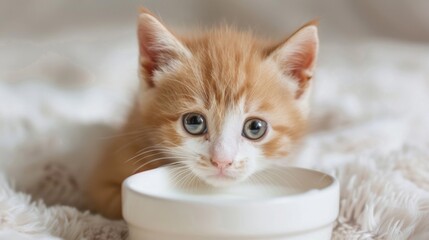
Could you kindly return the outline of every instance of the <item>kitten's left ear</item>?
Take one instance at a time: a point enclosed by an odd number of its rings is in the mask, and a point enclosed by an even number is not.
[[[296,80],[297,89],[295,93],[295,98],[298,99],[302,98],[306,91],[309,87],[311,78],[312,78],[317,56],[319,43],[317,29],[317,22],[310,22],[299,29],[290,37],[285,41],[269,50],[269,56],[273,58],[276,63],[279,64],[281,70],[286,76],[291,77],[295,82]]]

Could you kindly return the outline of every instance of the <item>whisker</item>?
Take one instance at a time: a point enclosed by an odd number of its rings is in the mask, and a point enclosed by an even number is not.
[[[126,160],[125,163],[126,163],[145,154],[147,153],[145,152],[137,154],[136,155]],[[163,154],[161,153],[157,153],[153,154],[150,154],[145,156],[141,159],[140,160],[144,159],[144,158],[160,154]]]
[[[98,138],[101,140],[105,140],[120,137],[130,136],[139,134],[143,133],[152,132],[155,130],[149,129],[142,129],[138,130],[129,132],[124,132],[120,134],[117,134],[105,136]]]
[[[178,179],[177,184],[178,187],[180,187],[184,188],[184,181],[185,181],[187,176],[188,176],[190,170],[188,169],[184,169],[180,175],[178,177],[180,176],[182,178]]]
[[[298,179],[295,174],[289,171],[285,171],[282,169],[278,169],[274,168],[271,170],[272,174],[276,175],[280,178],[289,183],[289,186],[294,186],[303,187],[303,184],[299,181],[299,177]],[[285,178],[281,175],[283,174],[285,174],[289,177],[287,178]],[[292,181],[292,183],[289,182]]]
[[[122,146],[115,150],[116,153],[121,151],[125,149],[131,145],[134,144],[139,141],[147,137],[146,135],[139,135],[137,136],[136,136],[132,139],[128,139],[128,142],[127,143],[122,145]]]
[[[172,159],[171,157],[160,157],[162,158],[157,158],[147,162],[143,164],[134,170],[134,173],[138,172],[141,169],[145,166],[147,166],[149,164],[159,161],[163,160]]]
[[[192,180],[192,174],[188,172],[188,174],[186,176],[186,180],[184,184],[184,186],[188,191],[190,188],[189,186],[190,182],[191,178]]]
[[[172,172],[172,178],[178,177],[177,176],[177,175],[187,169],[179,167],[178,168],[170,169],[172,170],[171,174]]]
[[[172,176],[171,178],[173,185],[174,183],[177,187],[178,186],[177,184],[179,181],[179,177],[186,171],[188,170],[185,169],[180,169],[182,170],[175,171]]]

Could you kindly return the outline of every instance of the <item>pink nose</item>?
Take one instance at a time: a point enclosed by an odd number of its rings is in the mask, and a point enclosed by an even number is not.
[[[232,160],[223,160],[211,159],[210,161],[212,165],[220,169],[224,169],[232,165]]]

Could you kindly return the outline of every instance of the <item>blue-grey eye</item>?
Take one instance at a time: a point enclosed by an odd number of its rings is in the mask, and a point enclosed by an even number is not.
[[[206,125],[206,121],[203,115],[198,113],[188,113],[183,116],[183,125],[186,131],[191,134],[194,135],[201,135],[205,133],[206,133],[207,129]]]
[[[250,119],[246,121],[243,128],[243,136],[251,140],[257,140],[264,136],[267,130],[267,123],[264,121],[260,119]]]

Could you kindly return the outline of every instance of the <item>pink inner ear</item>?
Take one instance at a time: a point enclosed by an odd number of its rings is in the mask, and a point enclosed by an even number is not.
[[[154,86],[153,81],[149,80],[153,77],[153,73],[157,68],[158,67],[157,63],[159,59],[159,53],[157,53],[157,51],[153,49],[154,44],[154,37],[148,32],[151,30],[144,26],[139,26],[138,35],[139,42],[140,58],[140,63],[142,68],[143,68],[145,76],[144,75],[145,79],[147,79],[150,86]]]
[[[274,56],[281,69],[285,75],[293,78],[296,82],[298,86],[298,90],[296,92],[295,97],[298,98],[303,94],[308,87],[309,81],[312,77],[314,67],[317,56],[318,46],[317,28],[313,23],[309,23],[297,31],[284,42],[270,50],[270,54]]]
[[[296,94],[296,98],[300,97],[306,89],[312,76],[314,66],[317,52],[317,43],[312,40],[307,40],[295,46],[293,50],[283,59],[283,63],[284,69],[286,74],[292,77],[298,81],[298,86],[299,88]]]
[[[311,76],[311,72],[314,64],[315,58],[315,54],[316,50],[315,47],[315,43],[306,43],[301,46],[300,50],[293,53],[286,59],[285,58],[286,64],[286,68],[289,74],[300,81],[307,81]]]
[[[174,35],[159,22],[156,18],[149,14],[144,13],[139,16],[138,35],[140,54],[141,73],[145,80],[149,86],[155,86],[154,77],[155,71],[164,69],[174,59],[179,60],[180,56],[188,54],[187,50]]]
[[[163,65],[168,63],[171,59],[176,56],[174,46],[170,46],[166,43],[166,39],[172,43],[172,39],[167,39],[173,36],[152,16],[147,14],[140,15],[138,30],[138,36],[140,55],[140,62],[143,76],[150,86],[154,86],[153,77],[155,71],[160,69]]]

